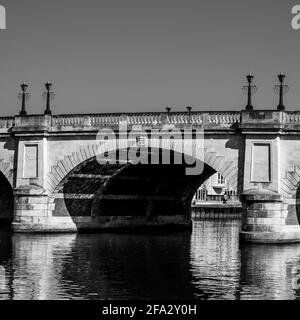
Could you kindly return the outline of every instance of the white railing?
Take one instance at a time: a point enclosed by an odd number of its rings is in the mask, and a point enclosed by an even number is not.
[[[240,113],[238,112],[220,112],[216,113],[210,113],[209,116],[209,123],[212,123],[217,125],[220,124],[224,124],[228,125],[241,122],[240,121]]]
[[[295,111],[291,112],[289,111],[287,111],[283,113],[283,122],[287,124],[300,124],[300,113],[299,111]]]
[[[12,117],[0,117],[0,128],[2,129],[6,129],[11,128],[14,124],[14,118]]]
[[[201,126],[214,129],[221,128],[230,128],[234,125],[245,121],[241,119],[241,112],[235,111],[200,112],[195,111],[191,112],[173,112],[125,113],[81,114],[53,115],[50,120],[53,128],[90,128],[113,127],[118,127],[120,123],[127,122],[127,126],[161,126],[166,124],[177,125],[175,126],[186,125]],[[274,123],[280,123],[283,125],[293,125],[297,126],[300,122],[300,111],[288,111],[266,110],[260,113],[271,114],[267,118],[269,122],[274,120]],[[15,117],[0,117],[0,129],[8,129],[18,124],[19,120],[15,122]],[[265,121],[265,118],[254,118],[256,122]],[[22,118],[22,126],[26,125],[26,117]],[[248,121],[247,114],[245,120]],[[42,117],[44,115],[34,115]],[[32,119],[30,118],[28,125]],[[259,110],[254,110],[258,112]]]
[[[135,125],[154,126],[163,124],[184,125],[200,125],[204,124],[229,126],[240,122],[240,112],[182,112],[158,113],[139,113],[117,114],[102,114],[80,115],[56,115],[52,117],[52,125],[55,126],[77,127],[90,126],[94,127],[113,126],[118,126],[121,122],[125,120],[129,126]]]

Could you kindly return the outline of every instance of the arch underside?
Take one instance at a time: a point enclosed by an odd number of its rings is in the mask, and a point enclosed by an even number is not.
[[[217,170],[205,162],[203,172],[197,175],[186,175],[186,168],[192,166],[184,164],[140,164],[134,165],[129,163],[99,164],[96,156],[93,156],[73,168],[58,185],[53,192],[53,216],[71,216],[79,229],[91,229],[97,225],[122,219],[136,219],[136,221],[157,221],[161,219],[168,220],[168,217],[179,217],[186,221],[190,221],[190,209],[191,201],[198,187]],[[206,162],[213,161],[218,163],[221,172],[227,171],[226,177],[230,177],[233,182],[237,175],[236,169],[230,161],[226,161],[221,157],[212,152],[205,155]],[[232,185],[236,190],[236,185]]]
[[[11,185],[6,176],[1,172],[0,173],[0,225],[7,223],[11,223],[13,219],[13,211],[14,201],[13,190]]]
[[[2,159],[0,159],[0,171],[6,179],[12,189],[13,183],[13,178],[14,174],[13,169],[11,166],[11,164]]]
[[[10,224],[13,220],[13,209],[14,205],[13,186],[13,178],[14,174],[13,170],[12,165],[3,159],[0,159],[0,226],[4,224]]]

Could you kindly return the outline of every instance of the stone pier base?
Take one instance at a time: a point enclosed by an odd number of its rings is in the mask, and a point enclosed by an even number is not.
[[[242,230],[240,234],[240,240],[244,242],[261,243],[287,243],[300,242],[300,225],[287,225],[286,222],[288,213],[287,204],[283,203],[281,195],[275,192],[267,190],[249,190],[243,194],[241,198],[243,205],[243,217]]]
[[[14,190],[15,203],[14,210],[14,219],[12,225],[12,229],[14,232],[31,233],[44,233],[77,232],[76,226],[70,217],[53,217],[51,208],[49,208],[48,197],[47,192],[42,188],[30,185],[31,186],[23,186]]]
[[[76,216],[72,217],[68,215],[57,216],[53,216],[54,204],[48,196],[47,192],[42,188],[32,185],[20,187],[14,190],[14,219],[12,225],[12,231],[19,233],[61,233],[92,232],[125,231],[154,230],[184,230],[192,228],[192,223],[190,215],[186,214],[178,215],[142,216],[87,216]]]

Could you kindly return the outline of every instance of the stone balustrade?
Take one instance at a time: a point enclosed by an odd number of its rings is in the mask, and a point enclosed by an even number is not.
[[[0,129],[7,129],[11,128],[14,124],[14,117],[0,117]]]
[[[26,127],[28,121],[28,127],[34,118],[34,123],[41,123],[45,122],[45,126],[50,126],[50,131],[63,130],[78,130],[90,128],[94,130],[105,127],[117,128],[121,123],[126,122],[128,126],[159,127],[168,124],[180,127],[189,126],[202,127],[208,130],[229,129],[236,128],[238,124],[241,128],[245,124],[277,126],[282,128],[300,130],[300,111],[255,110],[253,111],[219,111],[203,112],[199,111],[185,112],[157,112],[135,113],[110,113],[88,114],[69,114],[48,116],[47,121],[42,119],[46,116],[42,115],[31,115],[23,117],[19,116],[11,117],[0,117],[0,129],[4,132],[13,127],[17,127],[21,124]]]
[[[300,111],[296,111],[290,112],[288,111],[283,113],[283,119],[284,123],[289,124],[300,124]]]
[[[122,122],[126,121],[129,126],[134,126],[138,125],[147,126],[155,126],[164,124],[183,125],[201,125],[205,124],[216,125],[221,125],[229,126],[240,122],[240,112],[236,112],[231,112],[179,112],[161,113],[157,112],[149,113],[107,114],[74,115],[56,115],[52,117],[52,125],[60,127],[68,126],[73,127],[91,126],[94,127],[117,126]]]
[[[58,116],[60,115],[52,117],[52,126],[83,126],[85,118],[81,116],[77,115],[63,116]]]
[[[209,113],[209,122],[215,124],[223,124],[230,125],[241,122],[240,121],[240,112],[216,112],[212,113]]]

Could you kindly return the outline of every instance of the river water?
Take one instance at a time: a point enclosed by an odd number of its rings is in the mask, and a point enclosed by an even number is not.
[[[0,299],[207,299],[300,299],[300,284],[300,244],[286,245],[240,245],[238,238],[241,222],[237,220],[194,221],[193,231],[168,234],[97,234],[34,235],[13,234],[8,231],[0,230]]]

